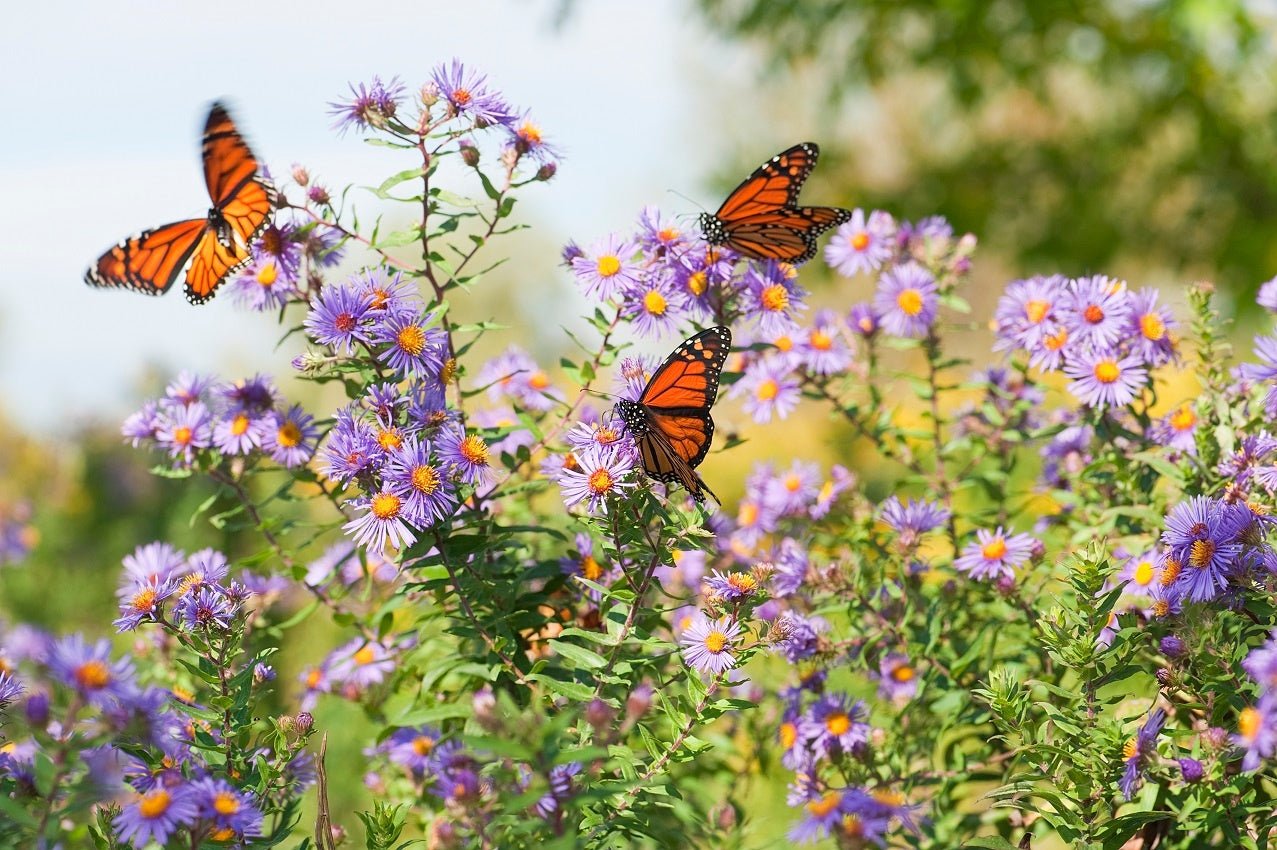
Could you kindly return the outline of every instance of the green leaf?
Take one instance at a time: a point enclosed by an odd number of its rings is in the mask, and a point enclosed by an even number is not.
[[[606,659],[601,655],[578,645],[559,640],[553,639],[547,643],[554,651],[562,657],[586,668],[596,669],[604,667],[607,663]]]

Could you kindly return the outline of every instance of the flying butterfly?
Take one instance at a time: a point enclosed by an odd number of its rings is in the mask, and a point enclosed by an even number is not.
[[[815,254],[818,235],[849,220],[852,214],[849,210],[830,207],[805,207],[797,205],[797,198],[802,186],[816,165],[820,148],[814,143],[804,141],[774,156],[758,168],[730,194],[715,214],[701,213],[699,221],[705,240],[712,244],[727,246],[741,254],[755,259],[784,261],[795,265],[805,262]]]
[[[276,203],[276,191],[259,172],[259,163],[237,129],[225,107],[219,103],[212,104],[205,127],[202,146],[205,180],[212,204],[206,217],[175,222],[136,234],[104,253],[85,273],[85,282],[96,287],[128,288],[150,295],[164,294],[186,269],[185,290],[188,301],[197,305],[210,299],[220,284],[250,260],[248,246],[268,222]]]
[[[688,490],[697,502],[703,502],[706,493],[721,502],[695,471],[708,452],[714,431],[710,410],[716,398],[721,371],[731,348],[732,336],[729,327],[717,326],[702,331],[681,343],[654,373],[637,401],[619,400],[614,408],[637,442],[644,471],[652,478],[667,483],[678,483]]]

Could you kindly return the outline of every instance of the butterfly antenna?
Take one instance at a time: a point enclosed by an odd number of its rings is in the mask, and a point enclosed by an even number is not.
[[[686,201],[692,205],[698,208],[703,212],[707,211],[702,204],[676,190],[671,189],[666,191]],[[680,219],[693,214],[691,213],[683,213],[677,215],[676,218]]]
[[[608,399],[617,399],[618,397],[613,394],[588,388],[582,388],[579,394],[588,394]]]

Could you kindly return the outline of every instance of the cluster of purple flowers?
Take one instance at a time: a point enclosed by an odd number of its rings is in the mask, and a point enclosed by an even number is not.
[[[1242,765],[1243,770],[1252,771],[1257,769],[1263,760],[1273,758],[1277,753],[1277,632],[1274,632],[1269,641],[1249,653],[1241,664],[1246,672],[1257,685],[1259,690],[1259,697],[1256,703],[1243,709],[1238,717],[1238,731],[1232,738],[1233,742],[1244,750]]]
[[[1168,307],[1158,304],[1159,293],[1152,288],[1133,293],[1125,282],[1100,275],[1071,279],[1057,275],[1013,281],[995,311],[996,350],[1026,352],[1031,366],[1049,372],[1061,370],[1072,380],[1070,390],[1085,405],[1096,408],[1123,407],[1139,397],[1148,384],[1151,370],[1176,358],[1175,334],[1176,323]]]
[[[155,542],[140,547],[124,559],[124,569],[118,591],[120,617],[114,623],[118,632],[132,631],[145,622],[157,622],[174,629],[228,632],[252,591],[241,581],[228,580],[229,564],[224,554],[212,549],[204,549],[189,556],[166,543]],[[167,613],[165,605],[172,605]]]
[[[320,269],[335,266],[342,259],[341,236],[335,229],[313,223],[301,225],[276,220],[263,229],[250,246],[250,260],[229,284],[229,292],[236,303],[249,309],[262,312],[281,309],[291,302],[304,301]]]
[[[212,451],[223,457],[267,457],[284,467],[293,468],[305,464],[314,452],[318,431],[311,416],[298,405],[285,406],[273,382],[264,376],[224,383],[210,377],[183,372],[166,389],[163,397],[147,402],[124,422],[121,433],[136,446],[155,446],[167,452],[175,468],[188,468]]]
[[[1175,609],[1184,602],[1207,602],[1236,594],[1256,581],[1277,572],[1277,555],[1266,539],[1273,522],[1269,515],[1246,502],[1196,496],[1174,506],[1166,517],[1159,580],[1165,603]]]
[[[391,680],[407,652],[416,647],[416,637],[411,635],[387,636],[375,638],[361,636],[353,638],[330,652],[319,665],[305,668],[298,677],[304,689],[300,705],[305,711],[313,708],[321,694],[331,694],[353,701],[359,701],[375,688]]]

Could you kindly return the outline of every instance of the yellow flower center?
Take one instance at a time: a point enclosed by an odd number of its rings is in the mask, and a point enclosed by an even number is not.
[[[392,493],[382,492],[373,497],[371,504],[371,512],[377,519],[386,520],[396,518],[400,511],[402,504],[400,497]]]
[[[394,427],[381,430],[378,434],[377,439],[379,444],[384,450],[389,451],[397,449],[401,447],[403,442],[403,437],[400,431]]]
[[[413,468],[410,476],[411,486],[417,491],[428,495],[438,491],[440,484],[440,478],[435,468],[429,465],[420,465]]]
[[[1043,343],[1045,348],[1050,351],[1059,351],[1064,347],[1068,340],[1068,331],[1064,328],[1060,328],[1056,333],[1046,335],[1043,339]]]
[[[426,335],[424,329],[417,325],[408,325],[398,332],[396,339],[397,346],[403,351],[413,356],[419,356],[425,349]]]
[[[655,290],[650,290],[644,295],[643,302],[645,310],[650,314],[660,316],[666,312],[667,306],[667,302],[664,296],[659,292]]]
[[[1174,411],[1171,415],[1169,421],[1172,429],[1178,432],[1182,432],[1190,430],[1196,425],[1197,417],[1192,407],[1189,403],[1185,403]]]
[[[241,805],[237,796],[229,792],[222,791],[215,796],[213,803],[214,810],[219,814],[225,816],[235,815],[239,812]]]
[[[278,275],[277,265],[272,261],[267,261],[258,271],[256,277],[257,281],[262,287],[267,288],[271,287],[276,282]]]
[[[474,465],[486,466],[489,461],[489,454],[487,445],[478,435],[469,435],[460,443],[460,453],[466,461]]]
[[[107,665],[99,660],[91,660],[77,668],[74,678],[81,687],[87,690],[96,690],[106,687],[111,681],[111,674]]]
[[[1150,584],[1154,576],[1154,565],[1149,560],[1145,560],[1138,563],[1132,577],[1136,583],[1142,586]]]
[[[785,750],[792,749],[797,739],[797,727],[791,722],[786,722],[781,724],[779,731],[779,740]]]
[[[840,711],[836,711],[827,717],[825,724],[828,731],[835,736],[840,736],[847,733],[851,727],[851,718],[845,713]]]
[[[210,840],[217,842],[227,842],[237,837],[234,829],[228,827],[223,828],[215,828],[209,834]]]
[[[988,560],[999,560],[1003,558],[1007,555],[1008,549],[1005,539],[1001,536],[996,536],[981,547],[981,553],[984,558]]]
[[[550,386],[550,381],[547,375],[543,371],[538,371],[529,378],[529,384],[533,389],[544,390]]]
[[[839,791],[830,791],[821,798],[817,800],[813,800],[806,803],[807,810],[813,815],[817,817],[825,817],[835,810],[841,802],[842,796]]]
[[[358,664],[362,666],[372,663],[375,659],[375,653],[370,644],[366,645],[353,654],[353,660]]]
[[[528,120],[522,124],[517,134],[532,146],[540,145],[542,139],[542,135],[539,127]]]
[[[755,391],[756,398],[760,401],[768,401],[773,399],[777,396],[779,387],[777,381],[768,377],[760,383]]]
[[[1115,360],[1106,358],[1097,362],[1094,367],[1093,372],[1096,379],[1103,384],[1111,384],[1118,380],[1121,374],[1121,370]]]
[[[1168,558],[1165,565],[1160,582],[1161,586],[1168,587],[1175,581],[1182,569],[1182,563],[1173,558]]]
[[[430,754],[434,748],[435,743],[433,739],[427,736],[417,736],[412,743],[412,748],[415,754],[421,756],[425,756]]]
[[[621,268],[621,263],[618,257],[614,255],[604,255],[598,259],[596,265],[597,273],[602,277],[609,278],[617,274]]]
[[[1135,738],[1131,738],[1126,741],[1123,747],[1123,759],[1131,759],[1138,755],[1139,749],[1138,740]]]
[[[788,334],[784,334],[778,337],[771,343],[781,352],[788,352],[792,350],[794,345],[792,338]]]
[[[689,276],[686,282],[686,287],[691,294],[695,296],[699,296],[705,293],[708,288],[708,275],[703,271],[697,271]]]
[[[759,299],[764,310],[771,312],[779,312],[784,310],[788,307],[790,298],[788,290],[780,284],[773,284],[763,289]]]
[[[809,342],[812,348],[821,351],[828,351],[832,346],[832,340],[831,336],[823,331],[817,329],[813,329],[810,335]]]
[[[611,490],[614,484],[614,480],[609,470],[605,468],[596,469],[589,477],[588,484],[590,491],[597,495],[605,493]]]
[[[180,446],[185,446],[191,444],[193,437],[193,432],[191,428],[186,426],[180,426],[173,431],[173,442]]]
[[[603,575],[603,570],[601,566],[592,555],[585,555],[582,559],[580,566],[583,577],[592,581],[596,581]]]
[[[883,788],[880,788],[873,791],[871,795],[877,801],[885,805],[894,807],[903,805],[905,801],[904,795],[898,792]]]
[[[866,835],[864,823],[859,815],[852,813],[843,815],[840,825],[840,832],[846,837],[859,843]]]
[[[1158,600],[1154,602],[1152,609],[1154,618],[1163,618],[1169,615],[1170,611],[1170,603],[1166,600]]]
[[[916,316],[922,311],[923,305],[923,298],[922,294],[918,289],[912,288],[908,288],[901,291],[897,296],[897,304],[904,313],[909,316]]]
[[[279,428],[276,436],[276,440],[279,446],[286,448],[290,448],[298,446],[302,440],[302,433],[297,424],[291,421],[285,421]]]
[[[1102,308],[1097,304],[1091,304],[1086,307],[1083,314],[1084,319],[1091,324],[1097,324],[1105,319],[1105,314]]]
[[[789,474],[784,481],[784,486],[788,492],[792,493],[796,492],[800,489],[802,482],[800,477],[795,474]]]
[[[870,245],[870,238],[868,233],[864,231],[860,231],[851,235],[849,242],[852,248],[857,251],[863,251]]]
[[[894,680],[901,683],[905,683],[913,680],[915,676],[915,671],[910,665],[901,665],[892,671],[891,675]]]
[[[740,505],[738,512],[738,525],[745,527],[751,526],[755,524],[759,515],[759,506],[751,502],[745,502]]]
[[[1214,542],[1208,539],[1196,540],[1192,543],[1188,560],[1190,565],[1196,568],[1206,568],[1211,562],[1216,550]]]
[[[457,362],[456,358],[448,358],[444,363],[440,373],[440,381],[446,385],[451,383],[454,379],[457,373]]]
[[[138,800],[138,811],[142,817],[149,820],[157,818],[166,813],[171,804],[171,796],[166,790],[159,788],[140,796]]]
[[[230,430],[232,435],[237,436],[241,436],[247,432],[250,424],[249,418],[242,413],[235,416],[231,424]]]
[[[728,578],[728,583],[731,587],[739,592],[747,594],[752,593],[756,590],[757,582],[749,573],[732,573]]]
[[[1025,304],[1024,308],[1025,316],[1031,324],[1038,324],[1045,320],[1051,308],[1051,302],[1038,299],[1032,299]]]
[[[319,686],[322,681],[322,671],[318,668],[311,668],[306,676],[306,685],[308,689],[313,689]]]
[[[1152,341],[1159,341],[1165,337],[1166,333],[1165,323],[1157,313],[1149,313],[1144,315],[1140,319],[1140,325],[1141,331],[1144,337]]]
[[[1243,738],[1249,741],[1254,739],[1258,734],[1262,726],[1262,715],[1255,707],[1247,707],[1239,714],[1238,727],[1240,733]]]
[[[146,587],[136,593],[132,598],[130,602],[130,606],[135,611],[141,613],[150,612],[155,607],[157,594],[155,589],[150,587]]]
[[[727,645],[728,641],[726,634],[718,630],[713,630],[708,633],[703,641],[704,647],[711,653],[717,654],[723,651]]]

